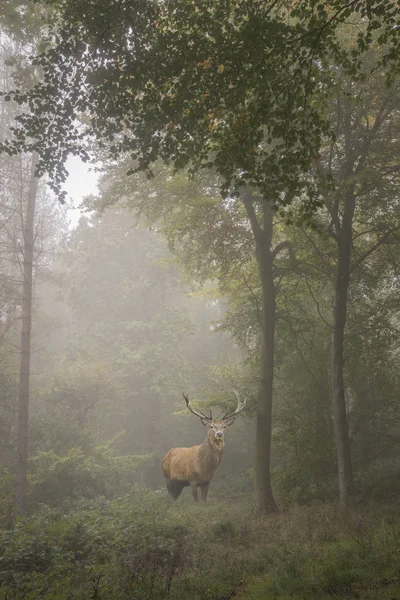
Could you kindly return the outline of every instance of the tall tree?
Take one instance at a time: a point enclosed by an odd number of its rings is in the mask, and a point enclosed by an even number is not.
[[[16,335],[16,323],[21,319],[20,343],[18,347],[14,336],[12,348],[19,348],[20,356],[17,416],[18,414],[16,466],[16,497],[18,512],[22,514],[26,507],[28,447],[28,423],[31,338],[34,247],[34,231],[35,211],[38,182],[35,173],[39,156],[35,153],[30,156],[3,156],[0,165],[3,177],[2,201],[3,205],[2,230],[2,248],[4,269],[1,274],[8,284],[5,289],[13,310],[7,311],[6,322],[2,339],[9,343],[5,335],[9,332]],[[2,66],[2,76],[4,80],[11,79],[11,70],[7,62],[20,60],[19,46],[2,32],[1,56],[4,62]],[[1,113],[0,136],[4,139],[7,127],[15,123],[16,113],[15,107],[1,98]],[[19,306],[21,310],[15,308]]]
[[[34,230],[36,201],[38,186],[38,180],[35,173],[38,157],[34,152],[31,160],[30,179],[23,225],[22,273],[23,279],[22,294],[21,355],[18,404],[17,458],[16,475],[16,500],[18,513],[22,514],[26,511],[27,491],[28,447],[30,372],[32,312],[34,244],[35,240]]]
[[[262,292],[262,308],[261,321],[262,333],[260,381],[257,409],[256,449],[255,464],[255,486],[258,509],[262,512],[268,512],[277,508],[273,496],[270,477],[270,461],[272,426],[272,411],[274,360],[275,332],[276,309],[275,288],[273,268],[272,240],[273,228],[273,214],[271,204],[264,201],[260,197],[261,225],[258,219],[254,207],[254,198],[249,190],[244,190],[242,194],[243,201],[252,229],[256,247],[256,256]]]
[[[397,127],[398,117],[397,87],[385,91],[378,75],[375,79],[376,90],[367,96],[363,86],[356,88],[354,83],[344,84],[343,94],[336,99],[337,131],[337,140],[331,147],[327,167],[337,183],[337,191],[325,195],[324,202],[330,217],[330,232],[337,245],[337,262],[334,300],[333,306],[332,369],[332,393],[335,412],[335,425],[338,459],[340,501],[344,507],[353,503],[353,488],[351,455],[346,406],[344,372],[345,327],[351,274],[363,267],[363,263],[383,244],[387,242],[400,230],[400,224],[395,217],[396,199],[393,195],[396,185],[397,174],[393,167],[393,160],[382,147],[383,140],[388,140],[388,131]],[[354,256],[355,237],[367,236],[367,247]],[[381,198],[376,208],[379,212],[374,216],[368,214],[375,194],[380,194]],[[358,221],[361,225],[359,232],[354,231]]]
[[[49,210],[45,218],[37,219],[38,178],[36,174],[39,157],[38,153],[34,152],[30,155],[1,155],[0,166],[2,177],[2,202],[3,214],[1,219],[2,239],[2,262],[0,276],[7,278],[9,283],[6,293],[13,308],[8,312],[3,337],[8,329],[13,335],[11,347],[19,351],[20,357],[18,389],[18,403],[16,410],[18,416],[16,448],[16,500],[18,513],[23,514],[26,508],[27,487],[29,411],[31,363],[31,339],[34,272],[39,267],[39,255],[49,250],[45,236],[49,234],[48,220],[57,221],[57,211]],[[26,69],[25,57],[35,46],[40,34],[42,10],[32,5],[28,7],[19,2],[0,17],[1,29],[0,33],[1,47],[1,76],[4,83],[12,81],[22,89],[28,89],[36,79],[36,70]],[[1,103],[0,138],[4,141],[8,129],[14,125],[21,108],[9,102],[7,96],[2,95]],[[19,345],[16,339],[17,321],[21,321],[21,330],[19,334]],[[47,203],[47,210],[51,204],[44,194],[42,208]],[[8,435],[10,446],[14,441],[12,436]],[[3,269],[5,263],[7,268]]]

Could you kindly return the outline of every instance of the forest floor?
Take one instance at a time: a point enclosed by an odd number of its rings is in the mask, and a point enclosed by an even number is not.
[[[250,495],[231,497],[228,502],[211,495],[208,505],[194,504],[187,489],[176,504],[172,504],[164,491],[137,490],[111,502],[103,498],[50,508],[43,506],[33,516],[21,521],[14,530],[0,530],[0,600],[181,600],[353,600],[400,600],[400,503],[383,506],[371,503],[344,517],[335,504],[317,504],[293,507],[276,515],[257,517]]]

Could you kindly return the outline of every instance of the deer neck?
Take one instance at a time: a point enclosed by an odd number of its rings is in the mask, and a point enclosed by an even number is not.
[[[223,441],[219,443],[215,443],[208,435],[203,442],[198,448],[197,459],[197,475],[198,479],[205,482],[209,482],[213,478],[222,458],[223,448]]]
[[[208,435],[207,436],[200,448],[199,453],[202,459],[208,462],[214,462],[218,465],[221,460],[224,446],[224,441],[222,440],[218,441],[214,440]]]

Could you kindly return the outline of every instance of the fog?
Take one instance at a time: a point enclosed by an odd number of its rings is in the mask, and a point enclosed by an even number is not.
[[[160,235],[137,224],[136,220],[126,209],[107,210],[103,215],[83,218],[73,232],[67,232],[63,250],[36,284],[33,333],[34,346],[32,387],[41,391],[39,397],[32,399],[31,442],[43,455],[36,464],[38,469],[48,467],[48,451],[64,457],[76,449],[84,449],[80,461],[88,460],[98,452],[120,457],[121,467],[119,485],[137,482],[155,488],[162,485],[161,459],[171,446],[189,446],[203,442],[207,429],[187,410],[181,393],[188,392],[193,401],[207,402],[207,390],[214,395],[214,411],[221,412],[226,403],[235,408],[234,383],[217,376],[218,367],[240,361],[240,351],[228,335],[212,331],[220,320],[224,309],[223,303],[202,298],[182,286],[177,268],[163,264],[172,257]],[[251,422],[238,422],[227,434],[229,453],[225,458],[221,474],[246,472],[252,465]],[[95,495],[106,481],[92,481],[92,492],[84,481],[86,493]],[[128,457],[136,467],[126,468]],[[80,494],[82,489],[66,492]],[[117,457],[113,467],[119,469]]]

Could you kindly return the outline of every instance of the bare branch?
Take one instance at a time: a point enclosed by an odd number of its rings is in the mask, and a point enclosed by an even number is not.
[[[363,168],[367,159],[370,146],[380,127],[390,112],[390,109],[386,115],[385,111],[392,97],[390,94],[386,99],[380,108],[375,119],[374,124],[370,130],[364,142],[361,155],[357,166],[354,173],[359,173]]]
[[[248,283],[244,275],[242,274],[243,281],[245,285],[253,297],[255,301],[256,307],[257,315],[259,322],[261,325],[262,328],[263,326],[262,319],[260,316],[260,306],[259,301],[256,295],[251,287]]]
[[[315,243],[311,236],[309,236],[305,229],[301,226],[301,230],[306,238],[312,246],[325,266],[327,267],[328,275],[329,278],[332,282],[332,278],[333,270],[330,264],[322,253],[321,251]]]
[[[288,241],[285,241],[278,243],[271,253],[273,261],[276,257],[281,251],[289,246],[289,242]]]
[[[386,242],[390,235],[399,230],[400,230],[400,225],[387,231],[371,248],[367,251],[352,265],[350,269],[350,273],[354,271],[358,267],[377,249]]]
[[[305,281],[308,288],[310,294],[317,308],[317,311],[322,321],[331,329],[333,329],[333,327],[322,315],[320,309],[320,305],[314,295],[311,287],[308,281],[307,277],[303,276],[303,278]]]

